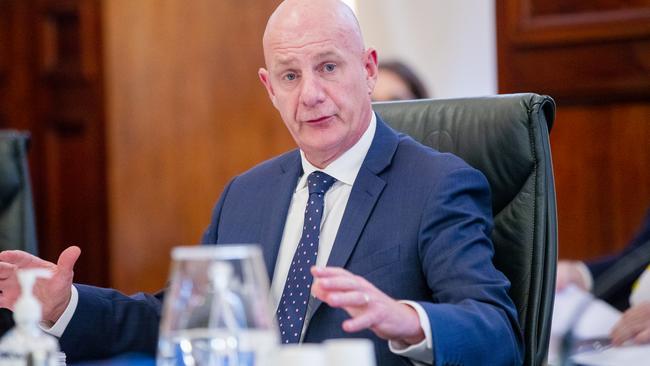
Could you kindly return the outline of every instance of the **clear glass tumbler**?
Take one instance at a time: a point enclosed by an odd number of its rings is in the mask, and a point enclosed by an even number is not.
[[[260,247],[253,245],[206,245],[190,247],[175,247],[172,252],[172,267],[169,288],[165,295],[160,330],[157,359],[157,365],[263,366],[270,365],[274,358],[272,353],[279,344],[278,332],[269,299],[269,283]]]

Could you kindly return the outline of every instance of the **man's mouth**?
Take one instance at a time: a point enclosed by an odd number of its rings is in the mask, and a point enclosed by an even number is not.
[[[323,116],[317,118],[306,120],[305,122],[309,124],[313,124],[317,123],[324,122],[330,119],[333,116]]]

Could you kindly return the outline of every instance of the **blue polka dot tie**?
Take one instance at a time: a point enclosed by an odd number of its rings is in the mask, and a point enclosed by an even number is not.
[[[317,254],[319,243],[320,226],[324,205],[324,195],[336,180],[332,177],[320,171],[315,171],[309,175],[307,180],[309,195],[305,211],[303,232],[292,261],[277,312],[282,342],[287,343],[298,343],[300,339],[310,295],[310,290],[313,279],[309,268],[316,263]]]

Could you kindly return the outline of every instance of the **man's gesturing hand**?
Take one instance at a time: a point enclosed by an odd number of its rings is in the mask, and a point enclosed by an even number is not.
[[[365,329],[370,329],[378,336],[384,339],[410,344],[415,344],[421,342],[425,336],[419,322],[419,318],[415,310],[408,305],[400,303],[388,296],[362,277],[357,276],[342,268],[329,267],[321,268],[312,266],[311,271],[314,277],[314,282],[312,288],[312,294],[319,299],[332,307],[342,308],[352,317],[341,324],[345,332],[356,332]]]
[[[13,310],[14,305],[20,294],[20,290],[16,273],[17,269],[36,268],[42,268],[49,269],[53,276],[49,279],[39,279],[34,286],[34,293],[43,306],[43,320],[51,325],[55,323],[64,311],[70,300],[73,277],[73,267],[81,252],[80,247],[72,246],[62,252],[58,259],[57,264],[51,263],[23,251],[13,250],[0,252],[0,307],[8,308]]]

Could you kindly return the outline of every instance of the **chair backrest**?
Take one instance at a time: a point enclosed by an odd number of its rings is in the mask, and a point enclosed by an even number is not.
[[[11,130],[0,130],[0,250],[20,249],[36,254],[37,246],[31,188],[26,154],[30,138],[28,134]]]
[[[555,105],[551,97],[534,94],[514,94],[475,98],[375,103],[373,108],[392,128],[409,135],[420,142],[441,151],[452,152],[483,173],[488,179],[492,193],[492,204],[495,226],[492,234],[495,250],[494,264],[511,282],[510,294],[517,308],[526,346],[525,365],[542,365],[547,355],[554,295],[557,246],[556,204],[549,138],[549,133],[554,119]]]

